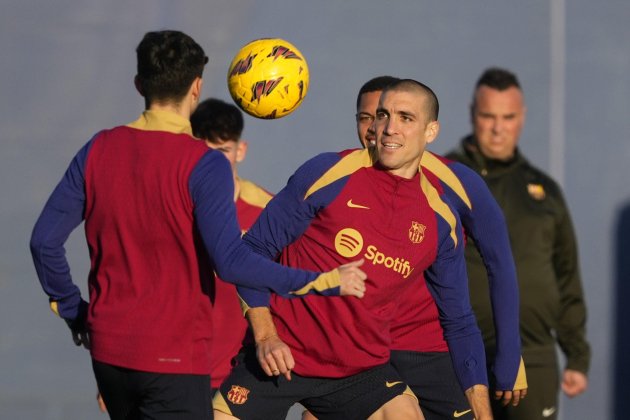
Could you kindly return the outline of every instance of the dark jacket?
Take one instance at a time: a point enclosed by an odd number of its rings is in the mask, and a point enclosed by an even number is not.
[[[505,214],[520,287],[520,325],[524,359],[533,363],[538,356],[547,359],[554,351],[556,339],[567,359],[567,368],[587,373],[591,350],[585,338],[586,309],[581,286],[576,239],[569,212],[559,186],[547,175],[530,164],[518,151],[510,161],[500,161],[487,158],[480,153],[473,138],[469,136],[464,139],[458,149],[450,153],[448,157],[471,167],[483,177]],[[495,340],[486,271],[481,259],[473,244],[469,243],[466,249],[467,268],[470,280],[471,301],[488,349],[492,354]]]

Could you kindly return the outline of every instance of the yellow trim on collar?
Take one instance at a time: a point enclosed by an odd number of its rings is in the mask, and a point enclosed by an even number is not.
[[[192,136],[192,128],[189,120],[175,113],[161,110],[145,110],[138,119],[126,125],[129,127],[142,130],[153,131],[163,131],[178,134],[188,134]]]

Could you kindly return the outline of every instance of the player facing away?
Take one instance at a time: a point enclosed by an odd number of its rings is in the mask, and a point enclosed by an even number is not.
[[[428,87],[414,80],[402,80],[388,88],[382,96],[377,119],[377,148],[323,154],[311,159],[299,168],[282,191],[271,201],[245,237],[258,251],[272,259],[278,256],[283,264],[305,268],[324,267],[361,258],[366,259],[366,294],[363,300],[342,298],[328,301],[310,297],[301,301],[239,288],[240,295],[251,308],[247,312],[254,331],[257,349],[245,348],[239,356],[239,362],[214,398],[215,418],[283,419],[292,404],[299,401],[321,419],[363,419],[368,418],[423,419],[417,401],[399,375],[389,364],[391,322],[396,313],[397,300],[425,273],[442,315],[446,340],[451,348],[455,365],[478,419],[490,419],[484,349],[468,299],[467,280],[462,258],[462,233],[459,219],[419,169],[420,160],[426,144],[434,140],[439,131],[437,98]]]
[[[466,166],[425,151],[421,163],[424,171],[432,174],[459,215],[470,242],[475,244],[483,258],[488,276],[490,296],[493,305],[498,352],[488,360],[495,399],[500,399],[505,404],[517,405],[521,397],[526,394],[527,384],[520,356],[520,338],[518,328],[518,287],[506,224],[502,212],[482,178]],[[448,347],[443,339],[436,306],[423,283],[416,283],[416,289],[399,300],[399,312],[392,325],[392,348],[391,361],[420,400],[426,419],[439,419],[456,415],[460,418],[473,418],[472,411],[468,410],[466,399],[460,388],[448,354]],[[400,79],[389,76],[381,76],[370,80],[361,87],[357,99],[356,123],[358,136],[364,148],[374,146],[375,140],[374,122],[379,99],[384,89]]]
[[[243,233],[249,229],[272,197],[270,193],[256,184],[238,176],[238,166],[247,156],[248,142],[241,137],[244,126],[243,113],[234,105],[215,98],[210,98],[201,102],[191,117],[193,135],[205,141],[208,146],[223,153],[230,163],[232,169],[234,182],[234,198],[238,223]],[[231,362],[242,345],[248,324],[243,316],[235,286],[217,278],[213,284],[212,336],[217,338],[212,341],[210,349],[211,361],[211,381],[213,391],[217,389],[231,371]]]
[[[212,150],[191,135],[189,118],[197,104],[202,86],[202,74],[207,58],[202,48],[190,37],[180,31],[160,31],[146,33],[137,48],[138,70],[135,80],[136,88],[145,99],[145,112],[133,123],[98,132],[77,154],[47,202],[33,230],[30,245],[39,281],[49,298],[51,309],[68,323],[76,344],[90,348],[96,380],[112,419],[169,418],[177,411],[179,419],[211,419],[209,334],[207,326],[211,319],[209,284],[215,270],[223,279],[263,289],[270,288],[283,295],[303,295],[313,291],[333,295],[347,292],[362,295],[364,273],[355,266],[348,266],[323,274],[310,271],[290,270],[256,254],[242,241],[234,207],[231,169],[223,154]],[[83,220],[90,254],[89,305],[82,297],[71,276],[64,245],[69,235]]]

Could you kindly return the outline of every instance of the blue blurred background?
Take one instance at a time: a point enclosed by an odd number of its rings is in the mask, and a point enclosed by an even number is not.
[[[0,419],[103,419],[95,404],[95,387],[87,352],[75,347],[63,322],[53,316],[37,281],[28,250],[28,240],[33,223],[75,152],[98,130],[133,121],[143,108],[143,99],[134,91],[135,49],[145,31],[176,28],[192,35],[211,57],[205,73],[204,97],[229,98],[225,80],[228,66],[235,52],[252,38],[283,37],[297,46],[308,59],[311,77],[310,90],[302,106],[290,116],[272,122],[247,117],[244,137],[250,142],[249,157],[240,172],[276,193],[299,164],[316,153],[359,146],[354,128],[355,96],[363,81],[381,74],[415,78],[434,88],[441,102],[441,135],[430,147],[438,153],[450,150],[469,129],[468,108],[474,84],[481,71],[492,64],[507,67],[519,75],[529,109],[520,147],[533,163],[550,172],[563,185],[579,238],[584,287],[589,311],[588,334],[593,350],[589,391],[574,400],[562,399],[561,419],[621,419],[624,401],[630,393],[628,383],[630,265],[630,138],[630,3],[626,0],[560,0],[513,2],[498,0],[296,1],[213,0],[57,1],[3,0],[0,18],[0,278]],[[71,236],[67,249],[76,282],[85,290],[88,259],[81,228]],[[292,410],[290,418],[298,418],[298,410]]]

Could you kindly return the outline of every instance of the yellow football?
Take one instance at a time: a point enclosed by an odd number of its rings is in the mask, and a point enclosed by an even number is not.
[[[255,40],[243,46],[235,56],[229,67],[227,80],[229,92],[237,105],[245,112],[255,117],[263,119],[273,119],[280,118],[289,114],[299,107],[307,94],[309,83],[309,72],[306,60],[300,51],[293,45],[285,40],[277,38],[266,38]]]

